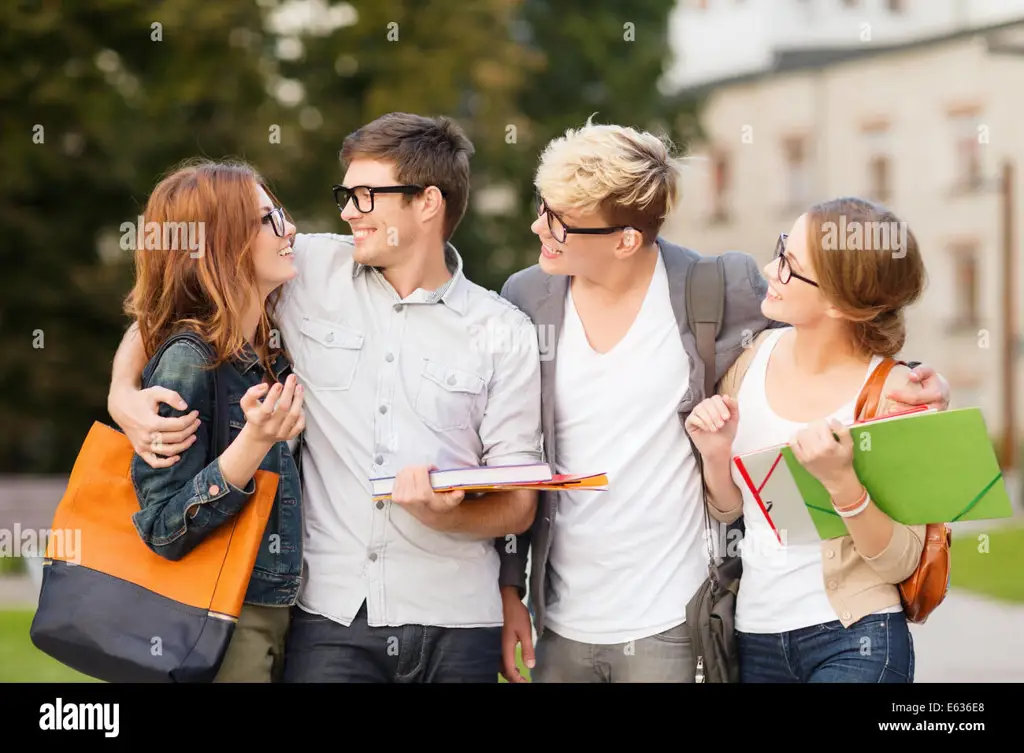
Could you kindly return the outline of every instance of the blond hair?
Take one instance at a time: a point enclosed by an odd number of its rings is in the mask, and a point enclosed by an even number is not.
[[[592,124],[592,115],[582,128],[566,130],[565,135],[550,142],[542,152],[535,178],[535,185],[542,198],[555,210],[561,212],[599,213],[609,225],[627,225],[642,233],[645,243],[653,242],[676,203],[681,181],[680,160],[672,154],[672,143],[666,138],[625,126]]]

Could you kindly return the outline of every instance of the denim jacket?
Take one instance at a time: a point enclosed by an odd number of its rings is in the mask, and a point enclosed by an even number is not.
[[[140,511],[132,516],[135,527],[149,548],[169,560],[180,560],[223,522],[240,511],[256,488],[252,479],[243,490],[225,482],[218,459],[206,462],[213,436],[215,394],[213,372],[203,368],[208,360],[195,344],[180,339],[165,349],[158,362],[150,361],[142,375],[142,387],[161,386],[177,392],[188,406],[182,411],[161,402],[159,415],[177,417],[198,409],[200,423],[194,444],[180,453],[179,461],[167,468],[153,468],[136,454],[131,463],[131,476],[140,504]],[[294,604],[301,578],[302,554],[301,486],[298,468],[286,441],[279,441],[267,454],[258,468],[279,474],[278,489],[245,597],[246,604],[285,606]],[[247,389],[263,381],[264,369],[249,346],[244,359],[236,359],[230,368],[222,370],[227,382],[223,389],[228,398],[230,423],[229,442],[234,441],[246,423],[240,402]],[[292,368],[285,358],[280,355],[272,365],[275,378],[283,383]]]

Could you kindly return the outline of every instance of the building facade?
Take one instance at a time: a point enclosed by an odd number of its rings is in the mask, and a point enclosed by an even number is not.
[[[1003,339],[1008,308],[1004,292],[1006,231],[1001,177],[1007,163],[1015,169],[1011,212],[1013,267],[1012,316],[1017,334],[1021,333],[1024,207],[1024,98],[1024,20],[883,45],[793,50],[776,56],[767,68],[710,81],[680,92],[704,97],[700,125],[706,137],[690,144],[681,204],[666,224],[664,237],[708,254],[737,248],[769,263],[779,232],[788,232],[796,218],[813,202],[843,195],[859,195],[886,203],[912,229],[923,252],[929,277],[924,297],[907,313],[909,336],[903,355],[930,363],[950,379],[955,406],[980,405],[994,437],[1001,436],[1007,424]],[[1015,436],[1024,428],[1024,361],[1019,336],[1014,351]]]

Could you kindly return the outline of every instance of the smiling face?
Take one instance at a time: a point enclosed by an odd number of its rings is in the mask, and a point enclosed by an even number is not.
[[[592,278],[616,259],[624,246],[639,239],[639,234],[630,229],[604,234],[580,234],[564,232],[566,226],[578,228],[601,228],[610,225],[599,212],[561,211],[556,209],[542,213],[530,227],[541,242],[539,265],[548,274],[565,275]]]
[[[834,310],[818,288],[801,278],[817,281],[812,258],[807,245],[808,228],[806,215],[801,215],[795,222],[788,235],[783,253],[784,259],[776,256],[763,270],[768,283],[768,292],[762,304],[762,312],[767,318],[796,326],[815,323],[825,316],[834,315]]]
[[[252,257],[258,287],[265,295],[297,275],[297,270],[294,264],[292,248],[296,231],[295,226],[280,213],[275,217],[266,217],[276,206],[262,186],[255,186],[259,206],[259,216],[263,219],[252,247]],[[279,231],[283,230],[283,237],[275,233],[275,222]]]
[[[341,218],[350,224],[354,240],[354,260],[365,265],[385,268],[393,266],[405,257],[403,250],[414,246],[420,236],[429,230],[419,218],[419,197],[414,197],[410,203],[407,195],[396,193],[377,193],[371,198],[368,191],[362,190],[357,194],[358,208],[355,200],[349,200],[341,212]],[[399,184],[393,163],[381,160],[360,158],[352,160],[341,184],[352,189],[358,186],[375,187],[395,186]],[[435,225],[441,222],[442,218],[438,215],[431,224]]]

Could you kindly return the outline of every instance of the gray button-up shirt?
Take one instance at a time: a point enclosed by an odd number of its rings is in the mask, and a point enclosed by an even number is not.
[[[351,235],[299,234],[295,242],[295,263],[300,274],[284,286],[275,315],[300,383],[305,384],[306,438],[303,466],[304,561],[307,569],[299,596],[299,607],[348,625],[366,599],[370,626],[421,624],[450,627],[501,626],[498,555],[493,539],[434,532],[392,502],[373,503],[370,479],[396,475],[405,465],[426,464],[441,468],[530,463],[541,461],[540,360],[536,331],[528,317],[498,295],[466,279],[458,252],[449,244],[445,252],[452,278],[436,292],[419,289],[403,300],[378,270],[354,263]]]

